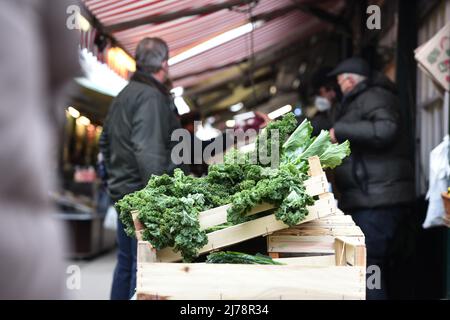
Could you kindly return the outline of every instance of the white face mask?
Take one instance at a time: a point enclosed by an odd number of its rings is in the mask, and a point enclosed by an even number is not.
[[[320,96],[316,96],[315,99],[314,103],[319,112],[323,112],[329,110],[331,107],[331,105],[328,99]]]

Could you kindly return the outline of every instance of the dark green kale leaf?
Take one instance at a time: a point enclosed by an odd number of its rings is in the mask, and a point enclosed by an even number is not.
[[[278,148],[278,154],[281,158],[283,144],[287,139],[292,132],[296,129],[297,125],[297,121],[293,113],[289,113],[284,115],[281,120],[271,122],[262,130],[257,139],[256,144],[256,148],[254,152],[257,152],[258,161],[258,165],[267,166],[271,164],[267,162],[268,159],[272,159],[272,145],[277,146]],[[278,137],[278,139],[274,138]]]
[[[157,250],[172,246],[176,252],[180,251],[185,261],[191,261],[197,254],[199,249],[206,245],[207,241],[206,232],[200,230],[198,216],[199,212],[228,203],[232,188],[214,182],[210,183],[207,178],[196,178],[184,175],[183,171],[176,169],[173,178],[167,175],[157,176],[152,176],[145,188],[126,196],[116,203],[116,208],[120,213],[120,217],[125,226],[126,233],[130,236],[134,236],[135,232],[131,212],[136,209],[139,213],[138,218],[144,226],[143,239],[150,242]]]
[[[293,165],[284,165],[277,169],[265,168],[262,173],[263,178],[258,181],[255,186],[251,186],[247,189],[243,189],[232,196],[231,201],[231,206],[227,211],[227,221],[235,224],[242,223],[253,218],[246,215],[249,211],[257,205],[264,202],[273,204],[282,207],[275,212],[276,218],[291,226],[297,224],[305,218],[307,214],[306,205],[313,203],[313,199],[307,194],[303,185],[304,175]],[[291,195],[294,190],[296,192]]]

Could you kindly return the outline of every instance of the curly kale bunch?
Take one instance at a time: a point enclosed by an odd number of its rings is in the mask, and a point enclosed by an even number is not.
[[[293,113],[288,113],[282,117],[282,119],[277,121],[271,122],[262,130],[257,139],[256,144],[256,148],[255,152],[257,152],[258,163],[263,166],[266,166],[270,164],[267,160],[272,159],[272,146],[276,147],[280,157],[283,151],[282,147],[284,142],[288,139],[289,135],[294,132],[298,124],[297,120]]]
[[[185,261],[190,261],[197,256],[198,249],[207,244],[206,231],[201,231],[198,216],[199,212],[225,204],[229,203],[230,193],[226,186],[209,181],[205,178],[196,178],[184,175],[183,171],[176,169],[173,178],[167,175],[157,176],[152,176],[145,188],[126,196],[116,203],[116,208],[120,213],[120,217],[125,226],[126,233],[130,236],[134,236],[135,232],[131,212],[135,210],[139,212],[138,218],[144,226],[143,239],[150,242],[158,250],[168,247],[173,247],[176,252],[180,251]]]
[[[227,212],[227,217],[228,221],[236,224],[244,222],[253,218],[245,215],[255,206],[264,202],[273,204],[278,208],[275,212],[275,217],[290,226],[296,225],[305,218],[308,213],[307,206],[314,203],[314,199],[307,194],[303,185],[304,176],[294,165],[283,165],[276,169],[265,168],[261,173],[256,183],[252,180],[247,180],[251,182],[248,187],[233,195],[231,201],[232,205]]]

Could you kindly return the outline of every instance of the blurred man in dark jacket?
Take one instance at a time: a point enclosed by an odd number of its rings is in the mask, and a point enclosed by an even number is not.
[[[342,142],[348,139],[351,145],[352,155],[339,167],[335,171],[337,184],[341,195],[339,206],[352,216],[356,223],[360,226],[366,237],[367,255],[367,266],[376,265],[380,267],[382,284],[380,290],[368,290],[368,298],[385,299],[389,291],[389,283],[384,282],[389,272],[389,266],[399,254],[393,250],[397,238],[402,236],[401,226],[410,214],[410,206],[414,199],[414,175],[411,161],[408,157],[407,138],[402,122],[394,84],[380,73],[372,73],[367,63],[359,58],[350,58],[338,65],[330,74],[336,76],[344,96],[337,120],[330,132],[333,142]]]
[[[171,173],[176,166],[172,164],[170,154],[174,144],[171,140],[171,135],[174,130],[180,128],[175,107],[168,89],[163,85],[168,79],[168,58],[169,52],[167,44],[163,40],[156,38],[145,38],[138,45],[136,51],[136,61],[137,69],[130,82],[113,101],[106,120],[100,143],[101,151],[105,159],[105,163],[108,176],[108,187],[112,200],[116,202],[126,195],[145,187],[151,175],[160,175],[164,173]],[[111,298],[116,299],[128,299],[134,294],[136,279],[136,240],[126,236],[122,223],[118,223],[118,262],[115,270]]]

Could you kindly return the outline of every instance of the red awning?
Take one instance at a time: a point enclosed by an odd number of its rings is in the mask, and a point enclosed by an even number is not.
[[[165,40],[170,48],[172,57],[184,51],[227,31],[248,23],[250,14],[233,10],[224,9],[213,13],[186,17],[167,22],[144,25],[121,31],[112,34],[127,51],[134,55],[136,44],[144,37],[159,37]],[[202,7],[213,4],[223,3],[223,0],[83,0],[90,11],[100,22],[105,27],[145,17]],[[328,26],[316,18],[298,10],[293,11],[267,22],[253,32],[254,50],[258,52],[271,47],[282,41],[297,41]],[[217,67],[244,59],[251,54],[250,45],[250,35],[246,34],[229,42],[171,66],[170,70],[172,77],[177,78],[183,75]],[[251,11],[253,15],[268,13],[293,5],[293,0],[260,0],[256,7]],[[205,74],[178,80],[175,85],[188,86],[212,74]],[[324,1],[328,11],[335,12],[343,6],[343,1]],[[248,7],[242,5],[241,10]]]

